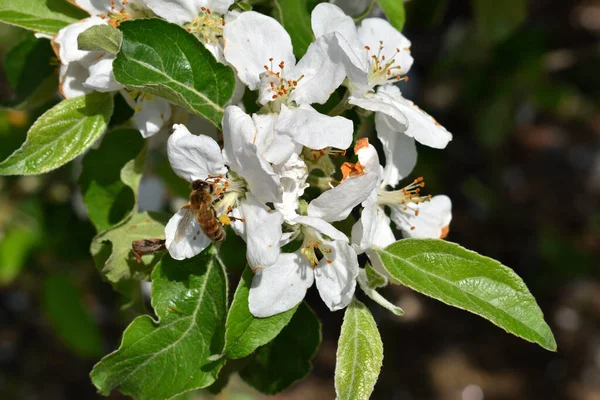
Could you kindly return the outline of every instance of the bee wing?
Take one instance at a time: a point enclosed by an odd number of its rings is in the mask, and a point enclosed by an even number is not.
[[[178,225],[175,233],[174,242],[179,243],[192,232],[193,228],[193,222],[195,218],[195,215],[191,207],[189,207],[181,220]]]

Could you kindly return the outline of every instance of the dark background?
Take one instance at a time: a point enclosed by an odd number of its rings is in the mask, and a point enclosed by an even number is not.
[[[419,161],[415,176],[424,175],[429,193],[445,193],[453,200],[453,219],[448,240],[496,259],[518,272],[538,301],[557,339],[558,353],[552,353],[510,335],[477,316],[444,305],[402,287],[386,288],[384,295],[407,311],[405,317],[396,317],[365,298],[380,327],[385,350],[384,365],[373,399],[600,399],[600,113],[600,1],[511,0],[507,1],[477,0],[470,1],[415,0],[407,4],[406,36],[411,40],[415,64],[401,90],[451,131],[455,138],[443,152],[419,146]],[[95,231],[77,206],[77,163],[39,177],[0,177],[0,397],[4,399],[85,399],[97,396],[87,376],[96,360],[117,346],[122,331],[135,314],[131,309],[121,311],[123,301],[97,273],[87,249]],[[283,399],[332,399],[336,343],[343,313],[328,313],[313,290],[308,299],[323,321],[323,342],[310,376],[279,396]],[[3,159],[21,144],[28,126],[42,110],[25,113],[0,111],[0,155]],[[261,398],[235,378],[220,398],[248,399]],[[24,33],[0,24],[1,53],[5,53]],[[177,192],[167,184],[166,197]],[[0,76],[0,91],[8,89]]]

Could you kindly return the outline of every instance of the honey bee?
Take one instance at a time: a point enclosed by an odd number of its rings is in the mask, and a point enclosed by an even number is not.
[[[192,223],[193,218],[196,218],[204,234],[213,241],[220,242],[224,240],[226,235],[222,225],[217,217],[216,212],[213,206],[214,198],[213,194],[214,188],[212,184],[203,180],[196,180],[192,182],[192,192],[189,198],[189,204],[183,207],[187,209],[175,232],[174,241],[177,243],[190,234],[193,227]]]

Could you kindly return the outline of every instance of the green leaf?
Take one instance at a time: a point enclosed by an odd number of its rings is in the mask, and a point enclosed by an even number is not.
[[[27,175],[44,173],[60,167],[82,153],[93,144],[105,131],[113,109],[113,102],[111,94],[95,92],[84,96],[64,100],[43,114],[30,128],[25,143],[16,151],[0,164],[0,175]]]
[[[11,283],[19,274],[34,250],[41,243],[43,236],[42,224],[43,216],[41,208],[37,202],[22,201],[17,210],[11,212],[12,220],[8,225],[3,227],[3,236],[0,242],[0,287]]]
[[[276,14],[277,18],[291,37],[295,56],[299,59],[305,54],[309,46],[314,41],[314,36],[311,27],[311,19],[306,0],[277,0],[274,2],[276,9]]]
[[[209,386],[215,381],[224,361],[209,361],[211,355],[222,353],[224,344],[225,318],[227,311],[227,278],[225,269],[213,245],[196,257],[178,262],[166,255],[153,272],[152,304],[158,318],[157,322],[148,316],[140,316],[125,330],[120,348],[102,359],[94,368],[91,374],[92,381],[102,395],[107,395],[117,387],[122,393],[140,400],[167,399],[188,391]]]
[[[369,399],[380,372],[383,359],[383,346],[377,326],[368,308],[358,300],[353,299],[345,313],[340,335],[336,357],[335,384],[337,399],[342,400],[350,399],[355,400]]]
[[[40,232],[26,227],[17,226],[5,232],[0,243],[0,286],[8,285],[18,276],[22,269],[33,248],[38,244],[41,238]]]
[[[58,82],[55,72],[55,68],[51,63],[54,53],[48,40],[35,38],[34,34],[28,33],[25,39],[12,48],[6,55],[4,62],[4,68],[8,82],[13,90],[9,101],[3,101],[2,108],[20,109],[36,107],[51,99],[55,95]]]
[[[556,343],[550,329],[544,320],[542,312],[521,278],[510,269],[497,261],[468,250],[456,244],[436,239],[405,239],[394,243],[387,247],[376,251],[380,260],[370,260],[373,262],[380,261],[383,267],[402,284],[445,303],[474,313],[489,320],[507,331],[552,351],[556,351]]]
[[[276,315],[265,318],[256,318],[250,312],[248,304],[248,299],[250,287],[252,282],[253,274],[251,268],[246,268],[235,293],[227,319],[226,328],[226,340],[225,353],[227,357],[232,359],[245,357],[250,354],[257,348],[269,342],[278,335],[281,331],[289,322],[296,311],[297,307]]]
[[[312,366],[311,361],[317,351],[321,341],[321,325],[318,318],[306,303],[302,303],[297,310],[289,323],[274,340],[257,350],[250,358],[246,367],[239,374],[246,383],[263,393],[273,395],[285,389],[308,374]]]
[[[94,25],[78,35],[77,41],[79,50],[94,51],[105,51],[115,55],[119,52],[121,45],[123,36],[122,32],[111,25]]]
[[[377,286],[378,282],[369,279],[369,270],[376,273],[376,271],[367,264],[366,267],[370,268],[361,269],[357,278],[357,281],[364,293],[368,296],[374,301],[383,307],[390,311],[396,315],[401,316],[405,314],[403,310],[399,307],[393,304],[376,291]]]
[[[190,33],[178,26],[159,19],[144,19],[123,22],[120,26],[123,36],[122,47],[113,64],[116,80],[127,87],[160,96],[194,113],[205,117],[217,126],[220,126],[225,104],[232,96],[235,84],[232,68],[217,62],[213,55]]]
[[[367,281],[368,286],[372,288],[379,288],[384,287],[388,285],[388,278],[376,270],[368,263],[365,266],[365,270]]]
[[[102,232],[121,221],[127,214],[131,212],[134,205],[134,195],[131,188],[121,180],[122,169],[132,160],[139,154],[145,142],[138,131],[130,129],[119,129],[107,133],[103,139],[100,148],[92,150],[83,158],[82,171],[79,181],[84,202],[87,208],[89,218],[98,232]]]
[[[84,18],[89,17],[87,13],[63,0],[0,0],[0,21],[25,28],[33,31],[51,35],[57,34],[60,29],[68,25]]]
[[[44,313],[55,333],[64,345],[79,356],[87,358],[95,358],[102,354],[103,349],[102,336],[98,327],[91,318],[90,313],[84,306],[82,296],[78,289],[63,275],[53,275],[45,280],[42,293],[42,304]]]
[[[499,42],[505,39],[525,21],[527,16],[527,1],[523,0],[508,0],[500,2],[485,0],[472,0],[475,16],[479,31],[485,39],[494,42]]]
[[[142,257],[143,262],[139,264],[131,251],[132,241],[151,238],[164,238],[164,227],[171,215],[164,213],[143,212],[133,214],[117,225],[97,235],[92,241],[90,250],[100,272],[114,285],[122,281],[147,279],[151,270],[159,261],[162,254],[147,254]]]
[[[401,32],[404,26],[406,17],[405,14],[405,8],[403,0],[377,0],[378,3],[385,15],[388,20],[397,30]]]
[[[235,8],[236,7],[239,7],[240,10],[245,11],[250,11],[252,10],[252,6],[249,4],[242,1],[237,1],[233,4]]]
[[[141,181],[144,168],[147,151],[147,146],[144,146],[141,151],[136,157],[136,158],[127,162],[120,172],[120,177],[123,183],[131,188],[134,194],[134,205],[133,212],[137,210],[139,199],[139,186]],[[136,133],[140,133],[137,130]]]

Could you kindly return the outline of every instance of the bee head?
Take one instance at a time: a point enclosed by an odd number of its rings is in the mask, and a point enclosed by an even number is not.
[[[192,190],[196,191],[197,190],[207,190],[210,192],[212,192],[212,185],[209,183],[203,180],[196,180],[192,182]]]

